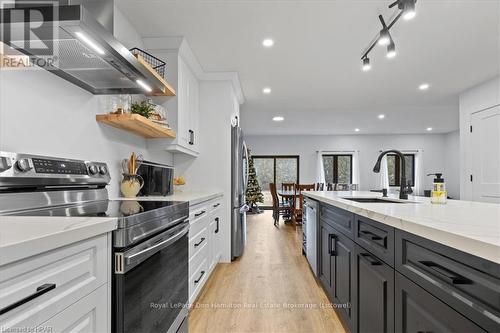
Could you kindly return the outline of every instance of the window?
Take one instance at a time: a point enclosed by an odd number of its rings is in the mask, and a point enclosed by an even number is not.
[[[336,155],[323,155],[323,163],[325,174],[325,181],[328,183],[341,183],[352,184],[352,155]]]
[[[399,155],[391,154],[387,154],[387,161],[389,181],[389,186],[400,186],[400,159]],[[414,187],[415,181],[415,154],[404,154],[406,163],[406,178],[407,182],[410,181],[410,185]]]
[[[258,181],[262,189],[264,196],[264,202],[263,207],[272,207],[272,199],[269,188],[269,183],[276,183],[277,189],[281,189],[282,183],[299,183],[299,156],[288,156],[275,155],[271,156],[253,156],[254,165]]]

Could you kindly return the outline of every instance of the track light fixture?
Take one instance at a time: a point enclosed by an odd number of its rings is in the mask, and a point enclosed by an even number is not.
[[[387,58],[393,58],[395,57],[397,53],[396,52],[395,44],[392,38],[388,46],[387,47],[387,52],[386,54]]]
[[[363,54],[361,58],[363,64],[362,69],[367,72],[371,67],[370,62],[368,55],[377,44],[384,46],[387,46],[387,52],[386,54],[387,58],[394,58],[397,54],[395,44],[390,33],[390,30],[398,20],[402,17],[406,20],[409,20],[415,17],[416,13],[415,9],[417,0],[397,0],[389,5],[389,8],[392,8],[397,5],[400,11],[391,22],[387,25],[382,15],[379,15],[379,19],[382,25],[382,29],[376,39],[370,45]]]
[[[369,71],[371,68],[370,59],[366,57],[366,58],[363,59],[363,65],[362,67],[363,71]]]
[[[394,5],[398,5],[398,9],[402,10],[403,14],[403,18],[406,20],[410,20],[414,18],[416,16],[416,12],[415,8],[416,0],[398,0],[390,5],[389,8],[396,6]]]

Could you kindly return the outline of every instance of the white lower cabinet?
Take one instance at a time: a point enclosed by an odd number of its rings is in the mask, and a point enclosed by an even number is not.
[[[222,223],[222,196],[218,198],[190,207],[190,211],[189,270],[189,301],[191,305],[195,301],[203,287],[208,280],[213,270],[221,258],[221,251],[220,242]]]
[[[86,296],[39,326],[39,332],[71,332],[94,333],[109,332],[109,322],[110,314],[107,305],[107,285],[103,285],[92,293]]]
[[[0,326],[1,330],[22,331],[29,331],[53,318],[67,316],[63,313],[74,315],[75,321],[82,321],[82,325],[89,313],[86,309],[93,307],[104,313],[99,318],[95,317],[95,322],[88,323],[104,329],[97,332],[108,331],[110,295],[107,288],[110,276],[111,240],[111,235],[102,235],[50,251],[6,265],[0,267],[0,311],[4,313],[0,314]],[[77,302],[85,299],[100,290],[99,294],[89,298],[85,305],[76,306]],[[65,331],[54,328],[50,332]],[[102,324],[103,319],[106,323]]]

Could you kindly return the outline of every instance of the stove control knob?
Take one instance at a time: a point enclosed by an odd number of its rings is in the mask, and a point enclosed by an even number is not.
[[[93,165],[90,165],[88,169],[89,169],[89,173],[92,175],[93,175],[97,174],[98,170],[97,166]]]
[[[100,174],[102,175],[106,175],[108,172],[107,168],[105,167],[107,166],[100,166],[99,171]]]
[[[21,172],[26,172],[30,170],[31,168],[29,161],[29,159],[25,158],[18,160],[15,165],[16,165],[17,170],[18,170]]]

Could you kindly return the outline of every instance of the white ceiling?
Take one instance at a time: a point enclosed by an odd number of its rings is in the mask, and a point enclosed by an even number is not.
[[[352,134],[355,128],[361,128],[360,133],[424,133],[429,126],[442,133],[458,129],[458,97],[459,93],[500,73],[500,0],[417,0],[417,17],[411,21],[400,20],[391,31],[399,55],[391,60],[386,59],[384,49],[378,46],[371,54],[372,70],[366,73],[361,71],[360,55],[381,28],[377,15],[382,14],[388,19],[394,12],[386,7],[391,0],[289,0],[183,0],[176,1],[154,0],[117,0],[117,4],[129,18],[143,37],[166,36],[185,36],[205,71],[235,71],[239,73],[246,101],[242,108],[242,124],[247,134]],[[275,46],[269,49],[262,48],[261,41],[267,37],[274,38]],[[425,92],[418,91],[418,85],[423,82],[430,82],[431,88]],[[275,115],[285,116],[285,122],[277,123],[270,120]],[[268,86],[272,88],[271,95],[263,95],[262,88]],[[387,116],[383,121],[377,119],[379,112]]]

